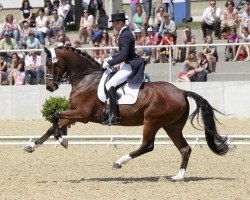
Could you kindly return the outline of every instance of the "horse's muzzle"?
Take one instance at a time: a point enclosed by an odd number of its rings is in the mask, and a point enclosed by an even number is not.
[[[53,87],[48,85],[46,87],[47,90],[51,92],[53,92],[59,88],[57,84],[53,84],[55,85]]]

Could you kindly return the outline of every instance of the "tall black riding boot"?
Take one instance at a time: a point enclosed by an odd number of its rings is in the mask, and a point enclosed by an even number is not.
[[[111,87],[108,91],[108,95],[110,106],[110,108],[109,119],[103,122],[103,124],[107,125],[111,125],[120,124],[119,119],[117,111],[117,100],[116,91],[114,87]]]

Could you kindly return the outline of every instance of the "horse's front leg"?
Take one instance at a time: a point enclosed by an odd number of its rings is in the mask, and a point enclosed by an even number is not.
[[[41,145],[54,133],[54,128],[52,127],[54,126],[50,127],[44,135],[33,142],[25,147],[24,150],[25,151],[29,153],[31,153],[35,151],[35,148],[39,147]]]

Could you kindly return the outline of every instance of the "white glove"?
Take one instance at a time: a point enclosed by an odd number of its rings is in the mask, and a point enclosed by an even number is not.
[[[106,58],[103,60],[104,62],[107,61],[114,59],[110,56],[111,57]]]
[[[102,67],[104,69],[110,68],[109,67],[109,65],[107,61],[104,61]]]

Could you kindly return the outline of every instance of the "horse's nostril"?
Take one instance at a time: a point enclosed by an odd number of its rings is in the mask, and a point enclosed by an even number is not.
[[[46,89],[51,92],[53,91],[52,87],[50,86],[46,86]]]

